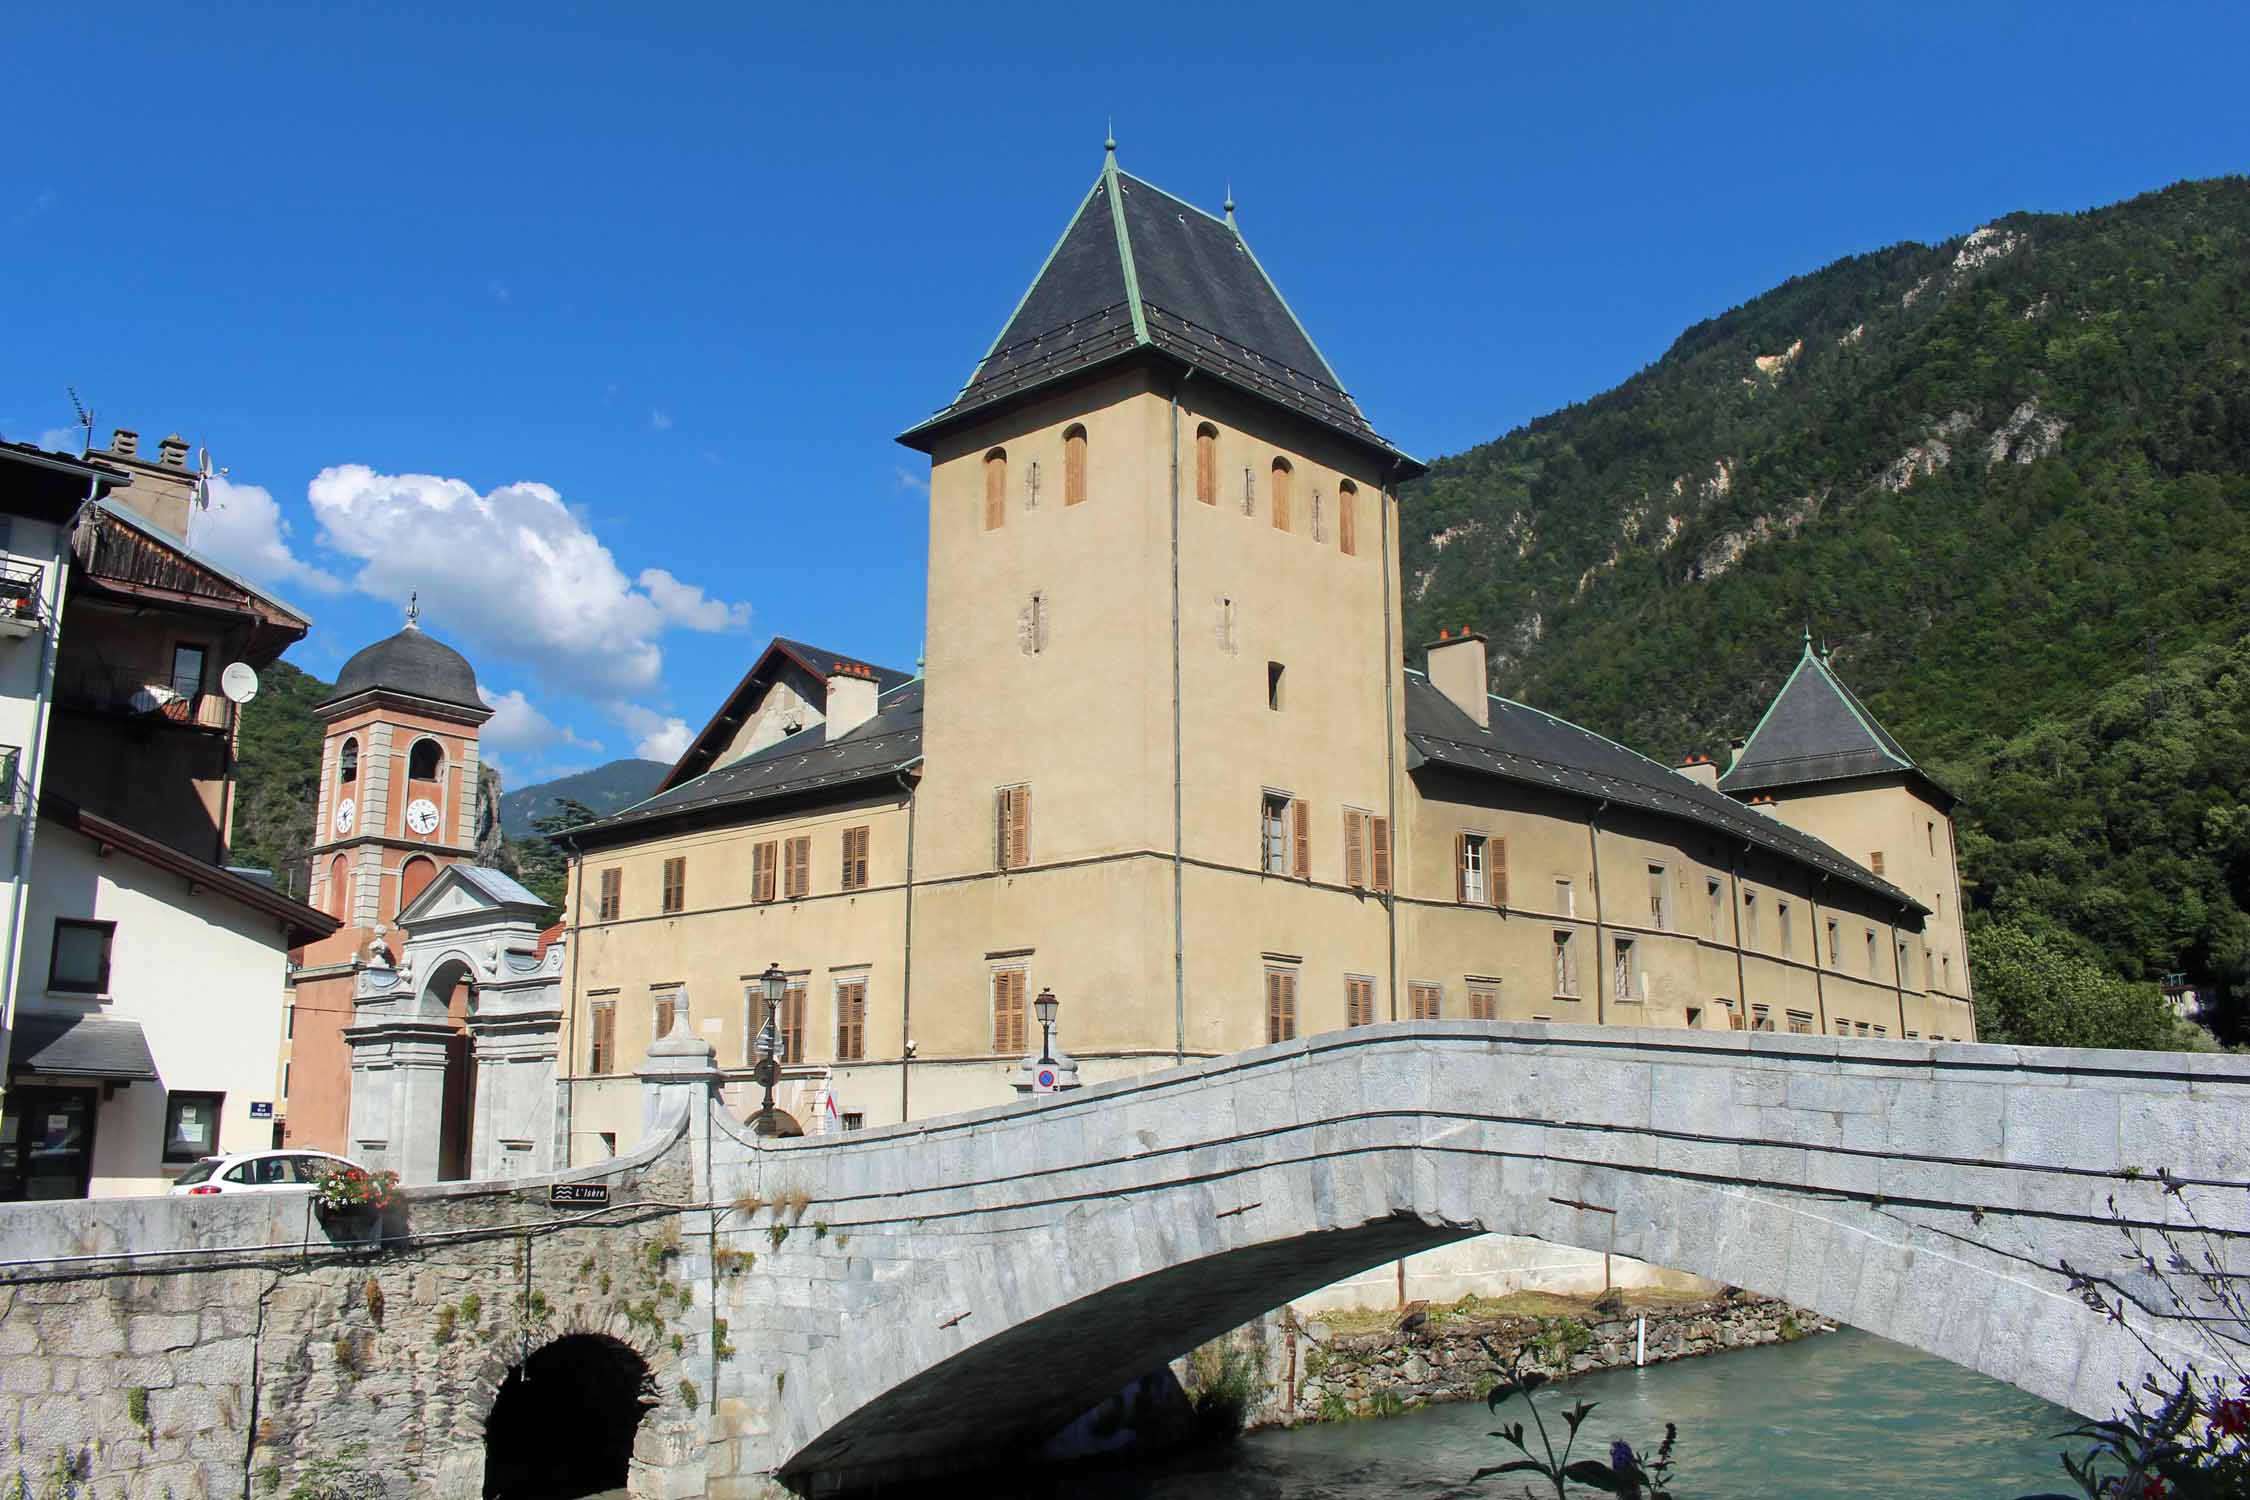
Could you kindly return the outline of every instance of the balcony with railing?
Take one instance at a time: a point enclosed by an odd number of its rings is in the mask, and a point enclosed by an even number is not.
[[[57,678],[56,701],[59,707],[222,734],[230,728],[231,703],[219,693],[204,691],[199,679],[148,669],[119,668],[99,663],[66,663]]]
[[[44,583],[45,569],[42,565],[13,558],[0,559],[0,639],[15,639],[38,633],[45,625]]]
[[[22,747],[11,745],[0,745],[0,820],[12,819],[27,813],[29,806],[29,788],[23,774],[23,756]]]

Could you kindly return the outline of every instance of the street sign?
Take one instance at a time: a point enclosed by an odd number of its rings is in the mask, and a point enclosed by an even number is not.
[[[274,1103],[270,1101],[251,1101],[249,1108],[249,1118],[271,1120],[274,1114]]]
[[[1052,1065],[1043,1065],[1037,1067],[1034,1072],[1032,1091],[1036,1094],[1047,1094],[1057,1092],[1059,1084],[1057,1069]]]
[[[607,1206],[610,1201],[610,1190],[607,1183],[559,1183],[550,1185],[550,1207],[590,1207]]]

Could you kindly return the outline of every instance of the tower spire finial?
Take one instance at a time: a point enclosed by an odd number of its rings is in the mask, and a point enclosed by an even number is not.
[[[418,601],[418,590],[410,591],[410,599],[406,614],[406,624],[408,629],[418,629],[419,608]]]
[[[1809,620],[1802,627],[1802,644],[1805,654],[1810,655],[1812,651],[1812,639],[1809,627]]]
[[[1105,142],[1105,152],[1112,157],[1118,148],[1114,133],[1114,115],[1109,118]]]
[[[1226,193],[1223,208],[1228,224],[1233,226],[1236,204],[1232,193],[1231,178],[1229,178],[1226,187]]]

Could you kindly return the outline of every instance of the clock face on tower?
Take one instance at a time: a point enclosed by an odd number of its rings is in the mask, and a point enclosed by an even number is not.
[[[426,798],[416,798],[408,804],[405,815],[407,827],[412,832],[419,835],[428,835],[437,829],[440,819],[439,810],[434,802]]]
[[[336,831],[340,834],[349,834],[354,826],[356,811],[356,804],[354,799],[346,797],[337,806],[334,819]]]

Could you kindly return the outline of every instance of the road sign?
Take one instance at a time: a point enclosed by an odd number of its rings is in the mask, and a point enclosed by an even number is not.
[[[590,1207],[607,1206],[610,1201],[610,1190],[607,1183],[559,1183],[550,1185],[550,1207]]]
[[[272,1120],[274,1113],[274,1103],[270,1101],[251,1101],[249,1108],[249,1118]]]
[[[1042,1064],[1035,1069],[1033,1079],[1033,1093],[1038,1094],[1047,1094],[1057,1092],[1059,1087],[1058,1071],[1054,1065]]]

